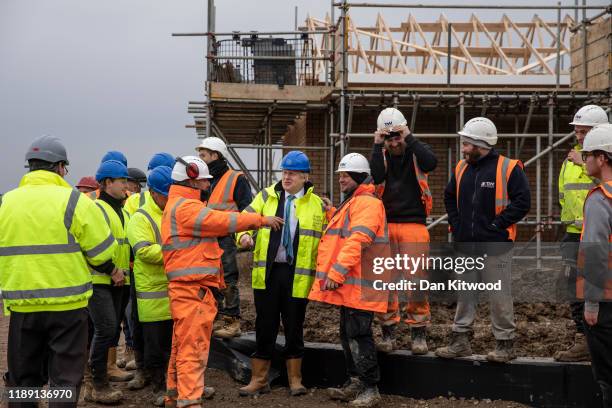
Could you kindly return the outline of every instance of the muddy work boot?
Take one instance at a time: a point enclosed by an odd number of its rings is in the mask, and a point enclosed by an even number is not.
[[[554,358],[556,361],[565,362],[575,362],[590,361],[591,358],[587,344],[585,335],[582,333],[575,333],[574,344],[568,349],[564,351],[559,351],[555,353]]]
[[[378,389],[376,385],[372,386],[367,386],[363,391],[358,394],[356,398],[349,403],[349,407],[361,407],[368,408],[377,406],[381,401],[381,397],[379,393]]]
[[[302,374],[301,370],[302,364],[302,358],[295,358],[291,359],[287,359],[286,363],[288,379],[290,390],[290,396],[299,396],[307,394],[307,390],[302,384]]]
[[[426,339],[426,329],[425,325],[420,327],[411,327],[411,350],[413,355],[423,355],[428,353],[428,347]]]
[[[333,400],[338,400],[346,402],[352,401],[365,389],[365,385],[356,377],[351,377],[344,385],[342,388],[329,388],[327,389],[329,397]]]
[[[271,391],[268,379],[268,373],[271,365],[271,361],[261,359],[253,358],[251,359],[252,371],[251,379],[248,385],[239,389],[239,396],[256,396],[260,394],[268,393]]]
[[[213,398],[216,393],[216,389],[213,387],[209,386],[205,386],[204,388],[204,392],[201,398],[202,402],[205,400],[209,400]]]
[[[143,369],[137,369],[135,372],[134,378],[128,382],[127,388],[130,390],[139,390],[145,387],[150,384],[151,380],[150,375]]]
[[[491,362],[506,363],[516,358],[514,350],[514,340],[497,340],[495,349],[487,354],[486,359]]]
[[[213,332],[213,336],[220,338],[225,338],[227,339],[241,336],[240,320],[238,317],[228,316],[223,316],[223,327]]]
[[[97,382],[99,381],[94,381],[91,391],[91,402],[103,404],[116,404],[120,402],[123,398],[123,393],[119,390],[114,390],[107,381]]]
[[[394,333],[395,333],[396,323],[391,325],[382,325],[381,327],[382,335],[382,339],[376,346],[377,351],[384,353],[389,353],[393,351],[394,347],[395,338]]]
[[[126,382],[132,380],[135,374],[124,371],[116,366],[116,349],[117,348],[113,347],[108,350],[107,368],[108,374],[108,379],[113,382]]]
[[[436,349],[435,353],[438,357],[445,358],[454,358],[470,356],[472,355],[472,351],[470,341],[470,334],[466,332],[452,332],[449,346],[441,347]]]
[[[125,368],[127,363],[132,360],[134,359],[134,350],[126,345],[124,352],[123,352],[121,358],[117,352],[117,358],[116,363],[117,367],[121,368]]]

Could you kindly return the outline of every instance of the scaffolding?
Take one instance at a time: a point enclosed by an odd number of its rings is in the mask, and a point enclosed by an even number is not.
[[[511,157],[525,156],[526,146],[533,144],[532,157],[525,161],[526,166],[535,166],[535,214],[521,223],[533,227],[538,269],[543,258],[541,245],[544,229],[561,223],[554,213],[553,200],[556,190],[553,182],[554,150],[573,138],[573,133],[554,131],[560,117],[569,117],[581,106],[589,103],[610,106],[610,89],[574,89],[569,85],[569,33],[583,30],[596,19],[609,16],[611,7],[579,5],[569,6],[439,5],[332,2],[330,12],[324,19],[307,18],[304,26],[294,31],[278,32],[214,32],[214,2],[209,0],[208,32],[173,34],[179,36],[206,36],[208,40],[206,100],[189,102],[189,112],[194,114],[194,127],[199,137],[218,136],[227,142],[234,166],[246,174],[254,190],[259,190],[275,180],[272,152],[297,148],[322,154],[322,191],[333,198],[340,196],[334,188],[334,171],[338,158],[351,151],[368,151],[363,139],[372,138],[371,132],[354,130],[361,126],[355,118],[370,116],[384,107],[394,106],[406,113],[410,128],[417,136],[426,140],[447,140],[446,176],[449,180],[453,170],[450,163],[459,159],[460,149],[456,132],[465,124],[467,111],[485,115],[498,115],[511,122],[501,126],[498,145]],[[499,22],[484,22],[473,13],[467,21],[454,23],[441,14],[433,23],[419,23],[412,14],[397,27],[390,26],[379,13],[373,27],[358,27],[349,16],[349,10],[357,8],[552,10],[557,11],[557,21],[548,22],[536,15],[528,22],[515,21],[505,14]],[[321,115],[323,139],[315,143],[287,143],[287,129],[309,115]],[[455,117],[448,131],[431,131],[421,118],[441,114]],[[243,149],[255,151],[257,159],[256,169],[248,169],[238,152]],[[445,223],[445,214],[439,214],[428,220],[429,230]],[[253,43],[269,50],[263,54],[254,50]],[[595,10],[599,13],[587,20],[586,10]],[[574,17],[561,15],[563,10],[575,11]],[[583,19],[578,23],[578,10],[583,11]],[[414,82],[419,76],[428,82]],[[341,14],[336,21],[336,8]],[[543,180],[543,167],[548,179]]]

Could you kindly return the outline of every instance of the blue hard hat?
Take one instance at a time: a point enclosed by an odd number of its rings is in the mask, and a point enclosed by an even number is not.
[[[128,169],[124,164],[119,161],[115,160],[109,160],[102,163],[101,164],[96,173],[96,181],[100,182],[104,179],[109,178],[115,179],[120,178],[128,178]]]
[[[310,172],[310,163],[308,158],[303,152],[299,151],[291,151],[284,156],[281,162],[281,170],[288,170],[306,172]]]
[[[170,187],[172,183],[172,179],[171,176],[172,172],[172,168],[167,166],[156,166],[150,173],[148,179],[148,185],[151,190],[163,195],[167,197],[169,192]]]
[[[148,167],[149,171],[159,166],[164,166],[172,168],[174,165],[176,160],[171,154],[163,152],[159,153],[155,153],[149,162]]]
[[[123,165],[127,167],[127,160],[126,156],[122,153],[118,151],[108,151],[102,158],[101,163],[103,163],[110,160],[120,161]]]

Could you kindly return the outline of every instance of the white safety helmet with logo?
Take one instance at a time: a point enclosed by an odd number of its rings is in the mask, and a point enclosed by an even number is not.
[[[208,167],[204,161],[198,157],[194,156],[184,156],[177,160],[173,167],[171,176],[173,181],[185,181],[191,179],[195,180],[210,179],[213,177],[209,173]]]
[[[465,125],[463,129],[457,133],[467,142],[474,144],[474,145],[491,149],[497,142],[497,130],[495,124],[489,119],[482,117],[471,118]]]
[[[573,120],[569,125],[576,126],[587,126],[591,127],[596,126],[602,124],[606,124],[609,122],[607,114],[604,109],[599,106],[595,105],[586,105],[578,110],[574,116]]]
[[[605,124],[597,125],[590,130],[585,137],[583,144],[582,151],[585,152],[592,152],[598,150],[603,151],[608,153],[612,153],[612,125],[607,123]]]
[[[217,137],[211,137],[206,138],[202,140],[201,144],[195,148],[198,153],[200,149],[206,149],[212,151],[217,152],[227,159],[229,158],[229,152],[227,146],[223,140]]]
[[[335,173],[343,172],[347,172],[366,173],[370,176],[370,166],[368,160],[362,155],[358,153],[349,153],[342,158]]]
[[[394,108],[385,108],[379,115],[377,121],[377,129],[380,131],[385,130],[387,131],[397,126],[406,126],[407,122],[404,116],[398,109]]]

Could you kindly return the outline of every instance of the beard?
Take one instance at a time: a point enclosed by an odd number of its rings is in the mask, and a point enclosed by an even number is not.
[[[464,153],[464,158],[467,162],[471,164],[475,164],[482,156],[481,152],[478,150],[473,150],[472,152],[468,153]]]

